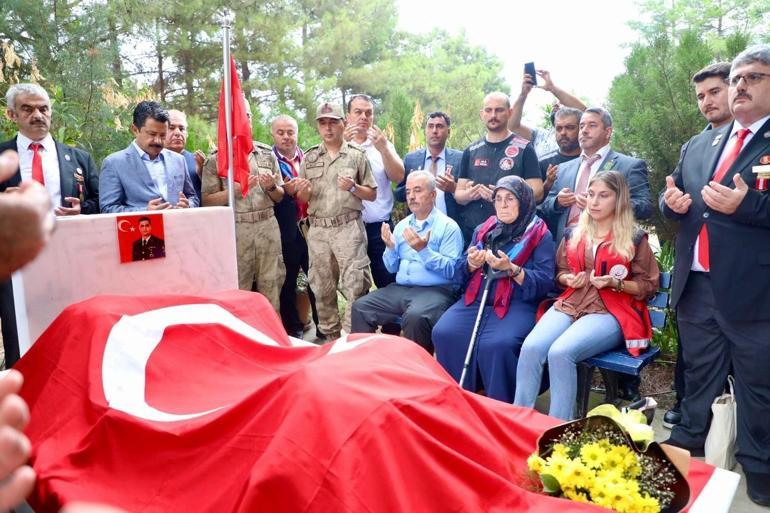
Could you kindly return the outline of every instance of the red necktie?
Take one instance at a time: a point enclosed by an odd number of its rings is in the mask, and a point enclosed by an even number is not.
[[[575,190],[574,192],[576,195],[585,193],[588,185],[591,168],[594,163],[602,156],[598,153],[589,157],[584,155],[583,162],[576,184]],[[583,210],[574,203],[570,208],[567,226],[570,226],[577,223]]]
[[[42,162],[42,158],[40,154],[40,149],[42,149],[43,145],[39,143],[31,143],[28,148],[33,151],[32,168],[32,179],[40,183],[41,184],[45,185],[45,181],[43,171]]]
[[[728,154],[717,169],[712,179],[714,182],[721,182],[725,175],[737,158],[743,146],[745,138],[752,132],[748,129],[742,129],[737,132],[737,139],[730,150]],[[710,271],[709,244],[707,226],[704,221],[699,234],[698,251],[697,259],[699,263],[705,271]]]

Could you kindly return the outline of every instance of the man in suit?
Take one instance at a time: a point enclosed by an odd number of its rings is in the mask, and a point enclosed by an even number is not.
[[[595,107],[585,110],[580,120],[578,141],[581,149],[581,156],[561,165],[557,178],[542,206],[542,211],[554,233],[555,240],[558,244],[563,237],[565,228],[576,224],[580,214],[586,206],[587,199],[587,186],[592,176],[601,171],[616,170],[623,174],[630,189],[632,207],[637,220],[648,219],[652,213],[652,207],[646,162],[642,160],[619,153],[611,149],[610,140],[613,128],[611,114],[602,108]]]
[[[150,101],[141,101],[134,110],[131,130],[136,138],[127,148],[109,155],[103,162],[99,178],[100,194],[99,198],[101,210],[106,213],[196,207],[200,205],[188,173],[185,159],[179,154],[163,148],[168,128],[169,115],[158,103]]]
[[[406,179],[410,172],[423,169],[431,172],[435,179],[436,189],[436,207],[455,221],[458,220],[460,206],[455,202],[454,195],[462,155],[461,151],[445,147],[451,132],[451,119],[446,113],[439,111],[428,113],[425,128],[425,135],[427,147],[416,150],[407,154],[404,159],[405,177],[395,190],[394,197],[397,201],[406,202]]]
[[[186,145],[188,134],[188,128],[187,117],[185,113],[174,109],[168,110],[169,121],[168,130],[164,144],[165,148],[180,154],[184,157],[187,165],[187,171],[200,204],[201,196],[201,178],[203,165],[206,157],[204,153],[199,149],[192,153],[186,149]]]
[[[13,139],[0,143],[0,154],[10,149],[18,152],[18,162],[12,175],[0,182],[0,192],[10,192],[18,189],[22,181],[36,181],[43,184],[50,197],[56,216],[99,213],[98,194],[98,177],[93,159],[88,153],[54,140],[50,133],[52,113],[51,103],[47,92],[37,84],[13,84],[6,93],[7,108],[6,114],[16,125],[19,131]],[[0,315],[7,368],[14,364],[19,356],[12,283],[8,280],[0,283]]]
[[[665,216],[680,222],[677,238],[671,304],[676,307],[682,347],[686,363],[685,378],[687,393],[682,403],[682,421],[673,428],[669,442],[701,455],[710,423],[710,404],[722,392],[731,364],[734,370],[737,407],[737,458],[745,472],[749,498],[760,505],[770,506],[770,356],[767,336],[770,331],[770,272],[770,202],[766,180],[754,172],[766,171],[770,162],[770,44],[749,48],[737,56],[731,65],[728,100],[735,122],[694,136],[682,151],[678,165],[667,181],[667,188],[660,201],[660,208]]]
[[[723,126],[733,121],[729,106],[728,95],[729,76],[731,66],[730,62],[719,62],[705,67],[696,73],[692,79],[695,91],[698,109],[709,123],[704,130],[712,130]],[[676,393],[676,404],[664,414],[662,425],[670,429],[681,421],[681,402],[685,394],[685,383],[684,372],[685,364],[680,341],[677,347],[677,357],[674,378],[674,385]],[[665,193],[666,188],[660,192],[659,201]],[[687,143],[682,146],[681,152],[685,151]]]
[[[141,237],[133,243],[132,252],[132,261],[139,261],[165,257],[165,243],[163,239],[152,235],[152,227],[150,217],[141,217],[139,220],[139,230]]]
[[[43,88],[36,84],[23,83],[12,85],[6,93],[7,108],[6,115],[18,126],[18,133],[13,139],[0,143],[0,153],[10,149],[17,151],[19,156],[19,165],[16,173],[7,180],[0,182],[0,192],[19,185],[22,180],[35,180],[43,184],[51,197],[56,215],[70,215],[99,213],[98,196],[98,177],[95,164],[89,153],[54,140],[50,133],[52,110],[49,96]]]

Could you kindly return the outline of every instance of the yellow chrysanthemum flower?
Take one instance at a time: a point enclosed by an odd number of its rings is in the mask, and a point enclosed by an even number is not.
[[[545,465],[545,460],[536,453],[534,453],[528,457],[527,461],[527,465],[529,469],[539,474],[542,470]]]
[[[597,444],[591,443],[583,446],[580,450],[580,455],[582,460],[588,467],[596,469],[601,468],[603,464],[605,451]]]

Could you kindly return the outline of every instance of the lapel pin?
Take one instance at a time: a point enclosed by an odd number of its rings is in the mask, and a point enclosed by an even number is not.
[[[65,154],[65,156],[64,157],[66,161],[70,161],[71,159],[69,154]]]
[[[76,173],[80,175],[84,174],[83,173],[82,169],[78,167],[77,169],[76,167]]]
[[[766,139],[770,138],[770,131],[768,131],[764,133],[763,136]]]
[[[760,157],[759,164],[764,165],[770,164],[770,155],[764,155]]]
[[[722,134],[718,134],[714,139],[712,143],[712,146],[716,146],[720,141],[722,137]]]

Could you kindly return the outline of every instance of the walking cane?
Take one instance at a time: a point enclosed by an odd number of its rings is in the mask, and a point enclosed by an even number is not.
[[[463,388],[471,357],[477,340],[479,326],[486,302],[491,284],[494,280],[507,275],[507,271],[498,271],[489,267],[485,277],[486,281],[483,291],[480,305],[472,332],[459,383],[460,387]]]

